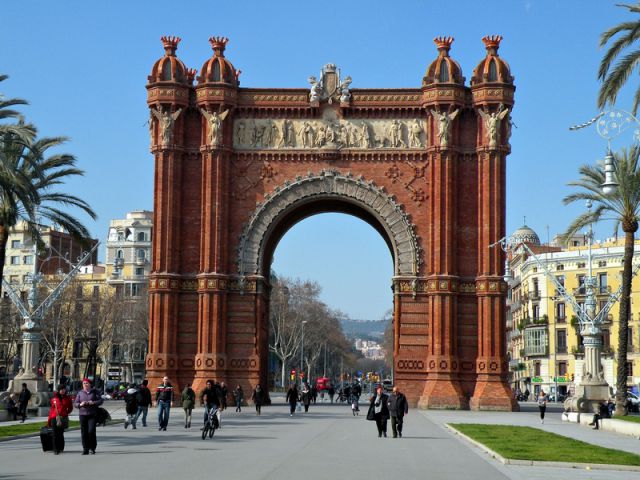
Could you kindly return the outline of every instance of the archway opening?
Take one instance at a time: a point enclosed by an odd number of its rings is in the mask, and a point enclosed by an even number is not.
[[[262,271],[270,277],[271,292],[269,305],[269,386],[277,390],[295,382],[299,387],[304,381],[321,389],[327,382],[336,387],[358,381],[366,385],[392,377],[393,355],[393,294],[391,287],[394,270],[393,246],[386,230],[369,211],[351,202],[330,198],[299,205],[282,219],[265,240]]]

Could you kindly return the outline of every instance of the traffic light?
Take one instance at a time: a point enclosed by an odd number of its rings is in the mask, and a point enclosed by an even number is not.
[[[573,383],[574,379],[574,374],[571,374],[571,380]]]
[[[295,380],[296,376],[296,371],[297,370],[293,369],[292,368],[290,376],[290,380]]]

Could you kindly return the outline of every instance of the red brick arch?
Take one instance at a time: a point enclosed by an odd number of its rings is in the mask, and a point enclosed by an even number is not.
[[[437,39],[440,58],[428,68],[421,89],[351,89],[351,78],[341,78],[336,67],[328,64],[308,89],[273,89],[239,88],[238,73],[224,55],[226,38],[211,38],[215,54],[204,65],[194,87],[195,72],[185,68],[175,55],[179,39],[164,36],[166,54],[154,67],[147,86],[152,118],[150,129],[155,166],[153,269],[150,281],[150,321],[148,375],[152,383],[167,375],[181,388],[187,382],[200,389],[209,377],[250,390],[258,382],[267,385],[269,290],[268,272],[276,244],[291,226],[305,217],[329,210],[356,215],[376,228],[388,244],[394,260],[394,379],[413,403],[432,408],[512,409],[514,405],[505,379],[505,285],[502,279],[503,253],[488,246],[504,236],[506,156],[509,152],[509,117],[515,88],[507,66],[496,56],[499,37],[486,37],[486,61],[502,62],[499,80],[489,79],[480,66],[474,71],[471,87],[465,86],[459,65],[447,56],[452,39]],[[450,74],[437,77],[444,67]]]

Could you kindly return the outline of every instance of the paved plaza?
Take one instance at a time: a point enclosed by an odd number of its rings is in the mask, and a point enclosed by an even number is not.
[[[506,413],[410,410],[403,439],[377,438],[375,423],[366,421],[363,410],[361,416],[353,417],[347,405],[312,404],[309,414],[298,413],[292,419],[284,403],[265,408],[259,418],[249,406],[240,415],[228,409],[223,418],[223,427],[212,439],[200,440],[199,431],[202,409],[195,411],[193,429],[185,430],[182,425],[182,410],[173,408],[168,432],[159,432],[152,412],[148,428],[124,429],[122,423],[98,429],[98,450],[95,456],[81,456],[80,431],[67,432],[65,452],[59,456],[41,453],[39,438],[33,437],[0,443],[0,479],[53,479],[90,472],[91,480],[121,478],[205,478],[209,476],[231,479],[298,479],[303,471],[305,479],[325,479],[337,476],[352,478],[396,477],[406,479],[537,479],[564,478],[621,479],[636,476],[637,472],[629,472],[503,465],[444,428],[446,422],[471,422],[528,425],[602,445],[640,453],[640,440],[560,422],[560,412],[550,412],[544,426],[540,425],[537,413],[531,405],[520,413]],[[119,402],[109,402],[114,419],[123,417]]]

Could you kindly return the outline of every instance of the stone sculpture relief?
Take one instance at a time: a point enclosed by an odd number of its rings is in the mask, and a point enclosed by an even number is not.
[[[447,147],[449,143],[452,122],[457,116],[460,110],[456,110],[452,113],[444,112],[439,112],[435,110],[431,109],[432,116],[437,120],[438,134],[439,141],[441,147]]]
[[[220,144],[222,139],[222,123],[228,115],[229,109],[219,114],[215,112],[209,112],[201,108],[200,109],[202,115],[206,118],[208,125],[208,131],[207,144],[210,146],[216,146]]]
[[[335,149],[352,148],[359,149],[410,148],[423,148],[426,142],[425,123],[423,119],[403,120],[340,120],[336,119],[314,120],[268,119],[238,119],[234,122],[234,149],[279,149],[283,148],[306,149]]]
[[[351,95],[349,88],[352,81],[352,77],[348,76],[342,80],[340,76],[340,70],[333,64],[327,64],[321,69],[319,81],[315,76],[308,77],[308,81],[311,86],[309,96],[310,103],[316,105],[321,101],[326,101],[330,104],[338,100],[341,104],[350,103]]]
[[[161,145],[164,146],[170,146],[173,142],[173,133],[175,122],[183,110],[181,108],[172,113],[168,110],[165,110],[161,104],[157,110],[152,108],[151,111],[152,115],[156,118],[160,125]],[[152,136],[152,143],[153,141],[153,134]],[[153,130],[151,125],[151,130]]]
[[[479,113],[483,120],[490,148],[496,148],[500,143],[500,128],[502,120],[509,115],[509,109],[504,107],[501,103],[497,111],[492,113],[488,113],[481,109],[478,110]]]

